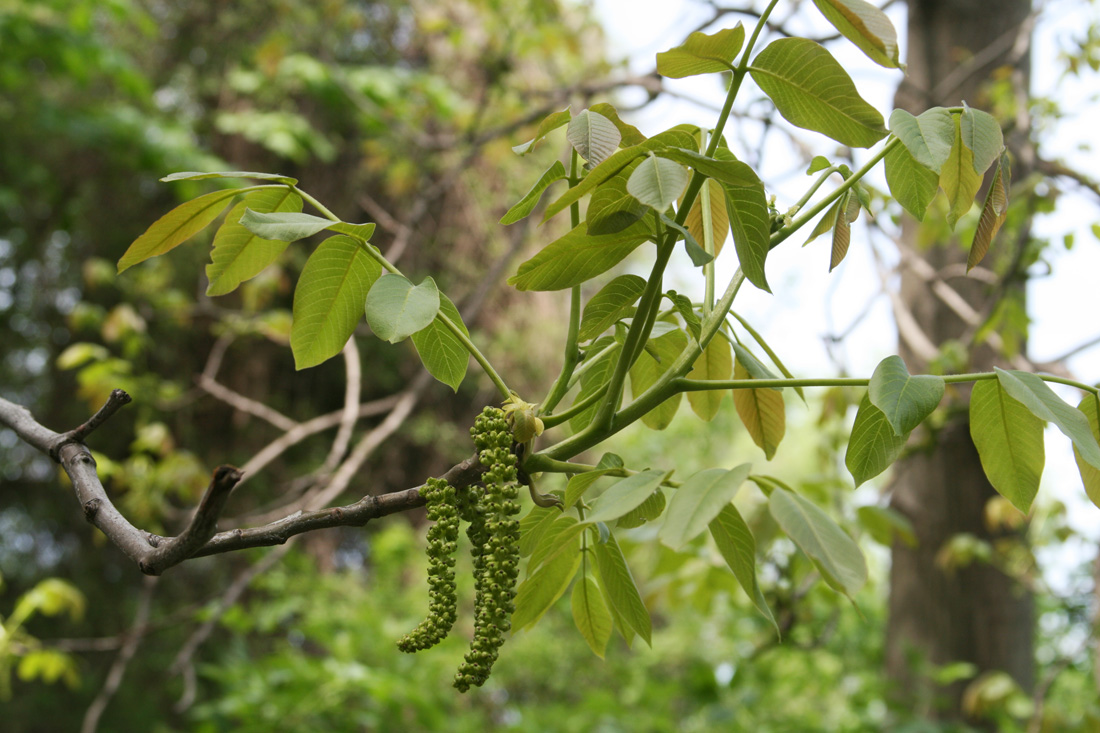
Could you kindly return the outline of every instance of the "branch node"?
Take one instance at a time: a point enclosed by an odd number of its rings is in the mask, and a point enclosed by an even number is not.
[[[99,510],[101,502],[100,498],[91,498],[83,504],[83,510],[86,521],[93,522]]]

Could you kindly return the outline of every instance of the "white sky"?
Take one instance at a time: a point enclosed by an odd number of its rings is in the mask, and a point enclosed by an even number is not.
[[[848,257],[830,276],[826,236],[802,250],[805,235],[793,237],[768,255],[767,274],[774,296],[745,284],[734,307],[760,330],[797,376],[833,374],[823,336],[844,331],[861,313],[879,289],[865,226],[856,222]],[[1061,198],[1057,212],[1038,218],[1033,231],[1054,241],[1046,256],[1052,267],[1052,276],[1033,279],[1029,286],[1029,312],[1033,320],[1028,354],[1037,361],[1049,360],[1100,334],[1100,244],[1089,228],[1100,219],[1100,208],[1092,194],[1069,192]],[[1087,149],[1100,115],[1098,74],[1080,80],[1059,78],[1058,54],[1070,38],[1080,35],[1098,10],[1078,0],[1050,0],[1034,34],[1032,90],[1037,95],[1054,97],[1071,114],[1041,140],[1044,158],[1063,160],[1080,171],[1100,171],[1100,152]],[[647,73],[655,67],[655,53],[678,45],[698,24],[712,15],[710,7],[687,0],[594,0],[614,54],[627,59],[633,72]],[[1051,428],[1047,436],[1047,464],[1039,499],[1052,495],[1067,503],[1071,525],[1091,537],[1100,537],[1100,512],[1085,497],[1068,440]],[[896,333],[888,302],[880,296],[838,352],[852,376],[869,376],[878,361],[896,351]],[[864,97],[888,118],[900,72],[877,67],[850,43],[836,43],[829,48],[848,70]],[[762,176],[783,210],[797,199],[812,180],[786,143],[768,146]],[[717,113],[685,100],[664,96],[630,119],[648,136],[684,121],[711,127]],[[681,80],[666,80],[666,85],[694,99],[720,106],[724,93],[715,74]],[[1091,383],[1100,382],[1100,346],[1072,358],[1068,365],[1078,379]],[[803,4],[804,25],[791,27],[798,32],[823,36],[833,30],[808,2]],[[807,133],[798,136],[827,157],[837,146],[823,136]],[[900,3],[889,9],[905,53],[905,6]],[[725,257],[718,259],[719,288],[723,288],[736,263]],[[736,105],[741,108],[759,92],[747,79]],[[1077,234],[1074,249],[1067,253],[1059,242],[1068,231]],[[732,144],[738,133],[734,120],[725,131]],[[1075,404],[1080,397],[1071,389],[1061,394]],[[683,285],[699,280],[686,272]],[[737,21],[731,17],[721,22],[727,27]],[[879,167],[879,188],[886,189]],[[859,163],[869,155],[859,150]],[[751,34],[752,19],[744,19]]]

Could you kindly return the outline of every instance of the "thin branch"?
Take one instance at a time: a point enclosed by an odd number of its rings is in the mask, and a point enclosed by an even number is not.
[[[204,372],[195,377],[197,384],[205,392],[240,411],[254,416],[269,423],[280,430],[289,431],[297,427],[299,423],[265,404],[247,397],[219,383]]]
[[[86,711],[81,728],[81,733],[94,733],[97,729],[102,714],[117,691],[127,668],[144,636],[144,632],[148,622],[152,602],[158,579],[154,577],[146,577],[132,626],[107,674],[103,687]]]
[[[241,478],[241,471],[235,467],[223,465],[215,469],[213,477],[189,525],[180,535],[159,546],[138,564],[143,572],[150,575],[159,575],[164,569],[177,564],[190,557],[213,537],[216,531],[217,519],[223,509],[231,491]]]

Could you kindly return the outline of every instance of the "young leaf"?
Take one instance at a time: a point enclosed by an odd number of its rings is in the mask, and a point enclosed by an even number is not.
[[[1100,507],[1100,469],[1089,464],[1075,445],[1074,450],[1075,458],[1087,495],[1096,506]],[[1100,442],[1100,397],[1095,394],[1088,393],[1079,404],[1078,408],[1085,416],[1089,424],[1094,439]]]
[[[433,377],[447,385],[457,392],[467,370],[470,354],[455,334],[437,318],[425,328],[412,334],[411,339],[424,366]],[[439,313],[445,316],[458,326],[461,331],[468,336],[468,331],[457,308],[445,294],[439,293]]]
[[[904,109],[895,109],[891,114],[889,122],[890,131],[900,140],[913,159],[927,169],[938,174],[949,157],[955,136],[955,124],[951,112],[943,107],[934,107],[915,117]]]
[[[594,510],[586,518],[584,524],[591,525],[600,522],[607,522],[619,518],[645,501],[668,476],[670,472],[650,469],[620,480],[607,489],[594,503]]]
[[[772,613],[757,583],[756,572],[755,540],[749,528],[733,504],[727,504],[709,524],[709,529],[719,551],[741,586],[760,613],[772,623],[778,635],[779,629]]]
[[[837,202],[838,212],[833,232],[829,271],[832,272],[843,260],[847,253],[850,242],[850,223],[855,217],[849,218],[851,203],[855,201],[855,213],[858,217],[859,206],[858,200],[849,189]]]
[[[776,353],[763,338],[744,318],[734,311],[729,312],[752,337],[761,348],[769,357],[772,362],[787,379],[794,379],[794,375],[790,371],[784,364]],[[805,397],[801,387],[794,387],[795,391],[805,403]]]
[[[529,577],[519,584],[515,599],[515,610],[512,617],[512,628],[518,631],[535,624],[564,592],[575,575],[581,562],[579,535],[573,537],[571,544],[555,555],[553,559],[543,564]]]
[[[184,180],[192,181],[218,178],[223,179],[244,178],[277,182],[291,186],[297,183],[298,179],[278,174],[244,171],[196,172],[189,171],[173,173],[160,179],[161,182],[170,182]]]
[[[931,375],[911,376],[903,360],[895,355],[886,358],[876,367],[870,382],[868,396],[870,403],[881,410],[897,436],[906,436],[937,407],[945,391],[945,384],[941,377]]]
[[[751,63],[750,72],[755,82],[772,100],[783,117],[796,126],[818,132],[851,147],[869,147],[887,135],[882,116],[859,95],[850,77],[828,51],[814,41],[802,38],[781,38],[769,44]]]
[[[617,174],[597,187],[591,197],[586,213],[587,232],[592,235],[604,235],[619,232],[641,220],[649,210],[627,191],[627,182],[641,161],[640,159],[631,162]]]
[[[657,73],[669,78],[682,78],[695,75],[733,70],[733,61],[743,45],[745,34],[743,26],[740,22],[733,28],[724,29],[710,35],[698,31],[693,33],[679,46],[656,55]]]
[[[616,126],[621,136],[621,147],[630,147],[644,142],[647,138],[637,128],[622,121],[619,116],[617,111],[614,106],[608,103],[600,103],[589,106],[589,110],[599,114],[607,118]]]
[[[975,110],[965,105],[960,120],[960,132],[963,143],[972,153],[972,163],[974,172],[979,175],[983,175],[993,162],[997,160],[1005,149],[1002,132],[995,118],[990,114],[980,110]]]
[[[817,155],[812,158],[811,162],[806,171],[807,175],[812,175],[828,168],[832,165],[829,159],[821,155]]]
[[[569,481],[567,485],[563,502],[566,509],[571,508],[597,480],[607,474],[611,469],[598,469],[578,474],[572,477]]]
[[[584,223],[545,247],[533,257],[520,265],[517,273],[507,281],[519,290],[559,290],[577,285],[601,274],[620,262],[643,242],[651,237],[651,229],[643,222],[639,222],[623,230],[613,234],[595,236],[588,234]]]
[[[562,515],[557,509],[543,508],[536,505],[531,510],[520,522],[520,532],[519,549],[522,557],[530,556],[536,547],[540,546],[545,535]]]
[[[819,236],[834,229],[840,213],[841,207],[844,203],[842,195],[822,216],[802,247],[804,247],[808,245]]]
[[[366,251],[367,246],[345,235],[335,235],[322,242],[308,259],[295,289],[290,343],[295,360],[296,369],[304,369],[321,363],[340,352],[352,334],[361,316],[367,295],[381,274],[381,267]]]
[[[982,176],[975,171],[973,153],[963,142],[958,119],[955,123],[956,133],[949,157],[942,167],[939,182],[945,193],[949,204],[948,220],[952,230],[960,218],[969,211],[974,202],[974,198],[982,182]]]
[[[663,491],[659,488],[638,506],[620,517],[616,522],[616,527],[625,529],[636,528],[659,517],[666,507],[666,499]]]
[[[761,362],[757,358],[751,351],[739,343],[734,343],[733,346],[734,353],[737,360],[752,379],[776,379],[777,377]],[[781,392],[781,388],[773,387],[772,390]]]
[[[1009,172],[1007,156],[1002,156],[986,196],[968,257],[967,266],[968,272],[982,261],[989,249],[993,240],[1006,219],[1008,207]]]
[[[659,540],[674,551],[679,551],[689,542],[707,530],[708,526],[732,500],[749,473],[751,465],[746,463],[729,470],[717,468],[704,470],[688,478],[672,496],[664,522],[658,534]]]
[[[364,243],[369,242],[376,227],[375,223],[353,224],[340,221],[341,222],[331,222],[327,228],[328,230],[347,235],[355,239]]]
[[[863,0],[814,0],[814,4],[838,31],[859,48],[874,62],[886,68],[904,68],[900,61],[896,32],[889,18],[878,8]]]
[[[397,343],[430,325],[440,310],[439,292],[433,279],[429,276],[418,286],[397,274],[386,274],[374,284],[366,298],[365,313],[368,324],[378,337],[391,343]]]
[[[972,390],[970,402],[970,432],[986,475],[992,486],[1022,512],[1027,513],[1037,492],[1045,460],[1043,437],[1044,422],[1006,392],[999,379],[978,381]]]
[[[734,403],[740,418],[756,445],[764,450],[767,461],[772,459],[785,433],[785,407],[781,392],[765,389],[732,389]],[[734,365],[734,379],[750,379],[750,374],[737,358]]]
[[[574,584],[571,599],[571,609],[575,625],[593,652],[602,659],[612,631],[612,617],[603,599],[600,589],[591,577],[585,576]]]
[[[688,330],[698,343],[701,335],[701,321],[699,315],[697,314],[690,298],[673,290],[669,290],[663,296],[671,300],[676,310],[683,319]]]
[[[758,184],[759,179],[751,167],[737,159],[728,148],[719,148],[712,158],[691,149],[669,148],[654,153],[659,156],[690,167],[702,174],[726,186],[742,187]]]
[[[669,368],[688,344],[688,338],[682,330],[677,329],[657,338],[651,338],[647,346],[651,347],[656,357],[645,350],[629,370],[632,395],[637,398],[653,385]],[[656,430],[665,430],[675,416],[681,401],[682,393],[675,393],[641,418],[646,427]]]
[[[886,179],[891,194],[909,214],[919,221],[923,220],[927,209],[939,189],[940,176],[916,160],[904,145],[893,148],[887,153],[884,163]]]
[[[552,526],[545,532],[540,542],[534,549],[527,570],[528,575],[534,572],[539,566],[552,561],[562,552],[568,550],[571,545],[581,534],[585,528],[577,519],[571,516],[559,514]]]
[[[1086,462],[1095,468],[1100,469],[1100,446],[1091,431],[1087,417],[1080,411],[1073,408],[1056,395],[1046,382],[1034,374],[1018,371],[1008,371],[994,367],[999,383],[1007,394],[1022,404],[1034,415],[1041,420],[1051,422],[1065,435],[1070,438],[1074,446]]]
[[[867,569],[865,559],[857,544],[823,511],[812,502],[797,494],[778,488],[772,492],[769,501],[770,512],[785,533],[813,562],[827,583],[850,598],[863,586],[867,579]]]
[[[560,160],[556,162],[546,171],[524,197],[506,212],[499,222],[505,226],[519,221],[528,216],[533,211],[546,188],[553,183],[566,177],[566,171]]]
[[[650,151],[679,147],[690,147],[694,142],[694,136],[680,126],[663,132],[637,145],[618,151],[593,169],[575,186],[567,191],[549,206],[544,214],[543,221],[548,220],[591,192],[600,184],[614,176],[631,162],[646,155]]]
[[[606,543],[595,544],[592,548],[596,561],[601,587],[605,591],[609,607],[617,620],[622,622],[624,634],[628,629],[639,635],[646,643],[651,645],[651,619],[620,548],[612,534]]]
[[[544,137],[552,131],[569,122],[571,118],[570,107],[567,107],[560,111],[549,115],[543,119],[536,131],[534,138],[520,145],[515,146],[511,149],[518,155],[524,155],[532,150],[535,145]]]
[[[627,189],[640,203],[664,213],[682,194],[688,183],[690,176],[684,167],[668,159],[650,155],[635,170],[627,182]]]
[[[710,380],[729,380],[733,366],[730,345],[724,338],[716,337],[711,340],[687,376],[689,379]],[[711,421],[717,414],[727,390],[689,391],[687,395],[690,406],[697,416],[705,421]]]
[[[603,388],[610,379],[616,359],[605,356],[585,371],[580,378],[580,389],[575,399],[574,404],[580,403]],[[590,406],[570,419],[570,428],[577,433],[589,424],[599,407],[598,403]]]
[[[599,336],[616,321],[628,314],[644,290],[647,281],[636,275],[622,275],[613,279],[591,298],[584,308],[579,328],[578,339],[583,342]]]
[[[685,226],[697,242],[704,243],[704,249],[713,253],[716,258],[720,253],[729,230],[729,219],[726,207],[725,191],[721,184],[712,179],[708,178],[703,181],[702,187],[685,220]],[[708,249],[705,244],[709,240],[711,244]]]
[[[869,395],[865,394],[858,409],[845,457],[845,464],[855,481],[856,487],[881,473],[896,460],[905,446],[909,433],[898,435],[884,413],[870,401]]]
[[[301,211],[302,199],[289,188],[253,191],[232,208],[214,238],[211,263],[206,266],[206,273],[209,283],[206,292],[208,296],[224,295],[236,289],[239,284],[257,275],[278,258],[287,246],[287,242],[267,240],[258,237],[240,224],[239,220],[247,208],[264,212],[287,211]]]
[[[612,155],[618,147],[622,137],[618,129],[611,120],[598,113],[588,110],[584,110],[571,120],[567,129],[567,139],[580,156],[592,166],[598,165]]]
[[[254,234],[263,238],[291,242],[313,235],[329,228],[334,222],[328,219],[298,212],[274,213],[264,213],[246,209],[240,220],[241,225]]]
[[[727,213],[737,256],[745,276],[752,284],[766,292],[771,292],[765,276],[765,262],[770,249],[770,218],[765,191],[762,183],[748,165],[734,159],[732,153],[721,147],[715,153],[719,160],[737,164],[738,175],[744,182],[740,184],[724,183]]]
[[[247,187],[249,188],[220,190],[198,197],[176,207],[161,217],[130,245],[118,263],[117,270],[120,274],[130,267],[153,257],[164,254],[201,231],[223,211],[231,199],[241,194],[256,190],[261,187]]]
[[[715,256],[706,252],[695,239],[689,230],[664,214],[660,214],[660,219],[667,227],[679,232],[683,239],[685,244],[685,248],[693,264],[697,267],[701,267],[713,261]]]

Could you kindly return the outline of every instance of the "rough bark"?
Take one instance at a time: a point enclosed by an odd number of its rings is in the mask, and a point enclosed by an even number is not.
[[[961,699],[967,680],[937,688],[918,671],[922,664],[941,665],[958,661],[971,662],[981,671],[1000,670],[1010,673],[1026,691],[1033,685],[1033,600],[1020,585],[988,564],[978,563],[952,573],[935,562],[945,541],[962,532],[993,540],[983,520],[983,507],[995,494],[986,479],[970,437],[965,410],[961,408],[923,451],[915,452],[897,465],[892,485],[892,506],[911,519],[919,540],[919,547],[894,546],[885,663],[901,704],[936,718],[962,719]],[[982,105],[982,88],[994,70],[1013,64],[1026,88],[1028,57],[1026,45],[1031,0],[1007,0],[997,3],[968,0],[909,0],[908,75],[896,94],[896,106],[918,113],[931,106]],[[938,346],[963,335],[968,326],[933,295],[928,282],[907,268],[902,281],[902,301],[926,335]],[[953,279],[951,285],[979,312],[985,312],[997,289],[976,279]],[[920,253],[937,270],[966,260],[966,252],[955,242],[946,242]],[[910,221],[904,225],[903,242],[916,251],[918,223]],[[1016,179],[1022,178],[1028,155],[1008,137],[1009,145],[1017,154]],[[928,365],[901,344],[901,352],[911,370],[924,370]],[[974,368],[988,368],[995,358],[988,350],[970,355]],[[955,406],[964,406],[967,391],[954,394]],[[1002,234],[998,247],[1011,246],[1011,235]]]

